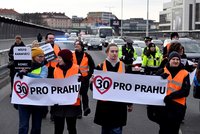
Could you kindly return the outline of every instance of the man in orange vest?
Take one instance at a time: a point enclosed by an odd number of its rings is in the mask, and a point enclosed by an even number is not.
[[[163,49],[163,57],[166,57],[168,53],[171,43],[171,42],[167,44]],[[171,39],[172,40],[170,41],[179,40],[179,34],[176,32],[172,32],[170,37]]]
[[[80,94],[82,97],[83,108],[84,112],[84,116],[87,116],[91,111],[89,107],[88,93],[89,84],[89,80],[91,77],[94,71],[95,66],[94,62],[92,58],[88,53],[84,52],[84,46],[82,41],[76,41],[75,44],[75,52],[73,54],[73,63],[79,65],[79,72],[81,75],[80,79],[79,80],[81,81],[81,85]],[[80,118],[83,116],[81,115],[78,117]]]
[[[167,78],[168,82],[167,87],[167,94],[165,98],[164,99],[165,104],[166,104],[163,108],[160,118],[158,123],[160,127],[159,134],[177,134],[179,133],[180,125],[184,117],[186,109],[186,98],[189,94],[190,90],[190,80],[188,71],[185,70],[181,64],[181,58],[178,52],[174,51],[170,53],[168,58],[169,60],[164,69],[161,69],[158,74],[160,74],[163,78]]]
[[[60,47],[56,44],[54,43],[55,35],[52,33],[47,33],[45,37],[45,41],[46,45],[48,43],[50,43],[52,47],[54,50],[54,52],[56,56],[57,57],[60,50]],[[46,65],[48,68],[48,74],[47,78],[53,78],[53,75],[54,69],[56,66],[58,62],[58,60],[56,57],[54,60],[47,63]],[[45,113],[44,111],[43,119],[44,118],[45,118],[48,112],[48,106]],[[52,116],[50,117],[51,121],[53,121],[53,117]],[[51,107],[50,114],[52,110],[52,109]]]

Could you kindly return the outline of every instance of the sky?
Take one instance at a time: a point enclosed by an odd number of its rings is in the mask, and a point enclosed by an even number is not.
[[[60,12],[65,13],[65,15],[71,18],[74,14],[75,15],[79,17],[86,17],[88,12],[102,11],[111,12],[115,15],[116,15],[120,20],[122,16],[123,19],[136,18],[142,18],[146,19],[147,17],[147,0],[0,0],[0,8],[14,9],[16,11],[20,13],[31,13],[40,12],[38,13],[47,12]],[[171,1],[172,0],[149,0],[149,19],[156,20],[158,23],[159,19],[159,12],[162,11],[163,7],[163,3]],[[123,10],[121,10],[121,6],[123,2]],[[123,13],[123,15],[120,14]]]

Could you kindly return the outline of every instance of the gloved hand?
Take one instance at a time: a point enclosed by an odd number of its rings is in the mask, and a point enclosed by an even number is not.
[[[168,96],[165,96],[164,101],[165,104],[170,103],[172,101],[172,97],[170,95],[166,95]]]
[[[166,73],[162,73],[160,76],[164,79],[168,79],[166,78],[170,75]]]
[[[23,76],[27,74],[27,72],[18,72],[17,77],[20,77],[18,78],[23,79]]]

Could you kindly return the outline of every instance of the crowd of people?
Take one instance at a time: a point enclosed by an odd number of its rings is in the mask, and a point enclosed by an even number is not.
[[[20,35],[15,36],[15,44],[10,48],[9,55],[9,61],[8,68],[10,69],[11,85],[11,90],[12,92],[15,73],[22,79],[24,75],[35,78],[48,78],[59,79],[68,77],[77,74],[81,74],[78,80],[81,84],[79,95],[75,104],[71,105],[55,105],[50,107],[44,106],[22,105],[13,105],[19,111],[19,127],[18,134],[28,134],[29,130],[29,120],[32,115],[32,123],[31,134],[40,134],[41,130],[42,118],[45,118],[50,109],[50,118],[54,123],[54,134],[63,134],[65,122],[67,123],[67,129],[69,134],[77,134],[76,123],[78,118],[82,118],[82,115],[87,116],[90,114],[91,110],[89,106],[88,91],[90,83],[95,69],[104,71],[104,72],[108,71],[120,73],[132,73],[132,64],[137,58],[137,54],[133,47],[133,41],[129,39],[126,39],[126,44],[120,48],[115,44],[110,44],[104,49],[107,56],[106,59],[95,67],[95,63],[90,54],[84,51],[84,46],[82,41],[78,40],[74,42],[75,49],[74,53],[67,49],[61,50],[58,45],[54,43],[55,35],[52,33],[48,33],[45,37],[45,43],[50,43],[56,56],[54,60],[47,62],[44,57],[44,53],[40,46],[41,38],[38,34],[38,40],[33,41],[31,50],[32,54],[32,64],[30,70],[15,70],[13,51],[14,47],[20,47],[25,46]],[[184,120],[186,109],[186,99],[190,91],[190,83],[189,72],[191,72],[197,67],[197,74],[200,74],[198,70],[200,66],[196,63],[189,65],[187,60],[183,63],[181,59],[186,59],[187,58],[184,52],[184,47],[178,42],[179,36],[177,32],[171,34],[171,42],[163,49],[163,53],[161,53],[160,49],[152,42],[150,37],[145,37],[144,41],[147,44],[142,53],[142,66],[144,69],[145,75],[157,75],[168,80],[167,89],[168,87],[167,94],[164,99],[165,106],[155,106],[151,105],[147,106],[147,114],[149,119],[157,123],[160,127],[159,134],[178,134],[181,122]],[[123,128],[126,124],[127,120],[127,112],[131,112],[134,104],[128,103],[98,100],[96,106],[94,118],[94,122],[102,127],[101,134],[122,134]],[[200,88],[200,80],[199,75],[195,75],[195,83],[196,89]]]

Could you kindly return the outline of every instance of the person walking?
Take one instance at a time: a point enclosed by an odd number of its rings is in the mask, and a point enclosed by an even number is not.
[[[30,116],[32,116],[32,123],[31,134],[41,134],[41,132],[42,116],[44,111],[44,107],[42,106],[24,105],[20,104],[18,105],[19,117],[19,129],[18,134],[28,134],[29,130],[29,124]],[[26,75],[30,77],[37,78],[47,78],[48,73],[48,69],[47,68],[44,64],[44,54],[43,50],[37,47],[33,47],[35,48],[32,48],[32,64],[31,69],[28,73],[26,70],[22,70],[16,75],[23,79],[23,75]]]
[[[77,134],[76,125],[77,117],[81,112],[80,99],[78,96],[77,101],[74,105],[61,105],[63,106],[57,105],[53,106],[53,109],[51,113],[53,115],[54,119],[54,134],[63,134],[65,122],[66,120],[67,125],[67,129],[69,134]],[[79,70],[79,66],[73,63],[72,61],[73,56],[71,51],[67,49],[62,49],[58,54],[58,63],[55,68],[54,71],[54,76],[53,74],[54,79],[67,78],[70,76],[77,74],[78,74]]]
[[[84,47],[83,42],[78,40],[78,41],[75,42],[75,52],[73,54],[73,63],[78,65],[79,67],[79,71],[81,75],[80,79],[81,83],[80,94],[82,98],[83,109],[84,111],[84,116],[87,116],[91,111],[89,107],[88,93],[89,85],[89,81],[94,71],[95,65],[93,60],[91,56],[86,52],[84,52]],[[80,118],[83,116],[81,115],[78,117]]]
[[[14,45],[12,45],[8,53],[9,58],[9,62],[7,67],[10,69],[10,73],[11,83],[11,95],[12,93],[13,85],[14,77],[17,71],[20,71],[15,69],[14,60],[14,54],[13,56],[14,52],[14,48],[17,47],[25,47],[25,46],[20,35],[16,35],[15,37],[15,41]]]
[[[181,59],[180,54],[174,51],[169,54],[169,61],[164,68],[160,69],[157,74],[163,77],[163,78],[167,78],[168,82],[167,87],[167,94],[164,99],[164,103],[166,104],[163,108],[162,113],[162,117],[161,115],[158,123],[160,127],[159,134],[179,134],[180,125],[184,117],[186,109],[186,98],[189,94],[190,90],[190,80],[188,71],[186,71],[183,67],[181,63]]]
[[[143,57],[142,62],[142,66],[144,69],[145,74],[150,75],[151,75],[155,74],[157,70],[160,65],[162,60],[162,56],[160,56],[160,53],[156,51],[156,45],[154,43],[150,43],[148,46],[148,48],[146,52]]]
[[[118,56],[123,63],[125,64],[126,72],[127,73],[131,73],[132,71],[132,66],[133,60],[134,62],[137,58],[137,54],[132,45],[133,45],[133,41],[130,39],[126,39],[126,44],[123,46],[119,48],[119,51]]]
[[[106,101],[98,100],[97,102],[95,114],[94,119],[94,123],[98,124],[98,125],[102,126],[101,133],[102,134],[122,134],[123,125],[124,126],[126,125],[127,117],[127,110],[130,111],[132,111],[132,104],[125,103],[119,102]],[[97,70],[109,71],[113,72],[124,73],[125,71],[125,66],[123,62],[119,60],[118,55],[118,46],[115,44],[109,44],[106,50],[107,57],[105,61],[97,66]]]

